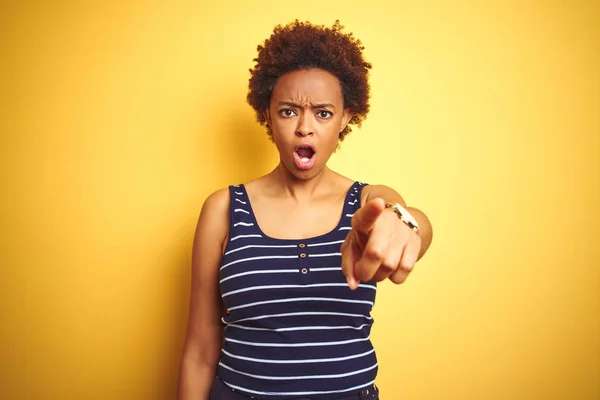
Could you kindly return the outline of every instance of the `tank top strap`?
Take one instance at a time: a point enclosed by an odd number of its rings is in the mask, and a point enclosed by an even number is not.
[[[229,186],[230,198],[230,236],[234,237],[242,235],[245,236],[250,235],[259,236],[260,232],[255,223],[255,220],[248,196],[244,186],[242,184]]]
[[[343,217],[351,219],[356,211],[361,207],[361,194],[363,189],[367,184],[360,182],[356,181],[351,187],[347,193],[344,205],[344,210]]]

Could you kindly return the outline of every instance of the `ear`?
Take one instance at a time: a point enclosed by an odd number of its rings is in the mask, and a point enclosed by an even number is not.
[[[340,128],[339,132],[341,133],[347,126],[351,119],[352,119],[353,115],[350,111],[349,109],[344,109],[343,115],[342,115]]]
[[[263,114],[265,121],[266,119],[267,125],[271,126],[271,117],[269,108],[268,108],[264,110]]]

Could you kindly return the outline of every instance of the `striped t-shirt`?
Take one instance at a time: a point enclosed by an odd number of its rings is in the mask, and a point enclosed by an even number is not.
[[[376,282],[361,283],[356,291],[351,291],[342,272],[340,247],[350,230],[352,217],[359,208],[361,191],[365,184],[356,181],[346,194],[343,210],[338,225],[328,234],[301,240],[278,239],[269,237],[263,233],[257,223],[244,185],[231,186],[230,226],[229,239],[220,266],[220,290],[227,312],[222,321],[225,326],[225,339],[218,368],[218,376],[233,389],[251,396],[273,399],[288,399],[306,396],[317,399],[336,399],[368,387],[374,383],[378,366],[370,335],[373,319],[370,314],[374,304],[376,293]]]

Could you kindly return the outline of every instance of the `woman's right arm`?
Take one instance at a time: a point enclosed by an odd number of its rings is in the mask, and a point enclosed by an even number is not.
[[[178,400],[208,400],[211,386],[216,375],[216,371],[221,349],[223,331],[220,322],[223,308],[219,288],[219,266],[229,231],[229,193],[227,188],[214,193],[208,197],[202,208],[195,233],[192,255],[192,268],[190,302],[186,340],[180,367],[180,371],[178,387]]]

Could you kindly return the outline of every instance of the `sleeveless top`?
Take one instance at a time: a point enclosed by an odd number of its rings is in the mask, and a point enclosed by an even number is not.
[[[225,341],[222,348],[217,375],[226,385],[246,395],[269,399],[289,399],[308,396],[312,399],[335,399],[360,391],[374,383],[378,367],[376,356],[370,338],[370,330],[374,321],[370,314],[375,302],[376,282],[361,283],[356,290],[351,291],[342,272],[340,247],[350,230],[352,217],[359,208],[363,183],[355,182],[347,192],[339,224],[331,231],[321,236],[299,240],[271,238],[263,233],[257,223],[244,185],[230,186],[231,203],[229,239],[221,262],[219,275],[221,295],[227,311],[222,319],[225,329]]]

